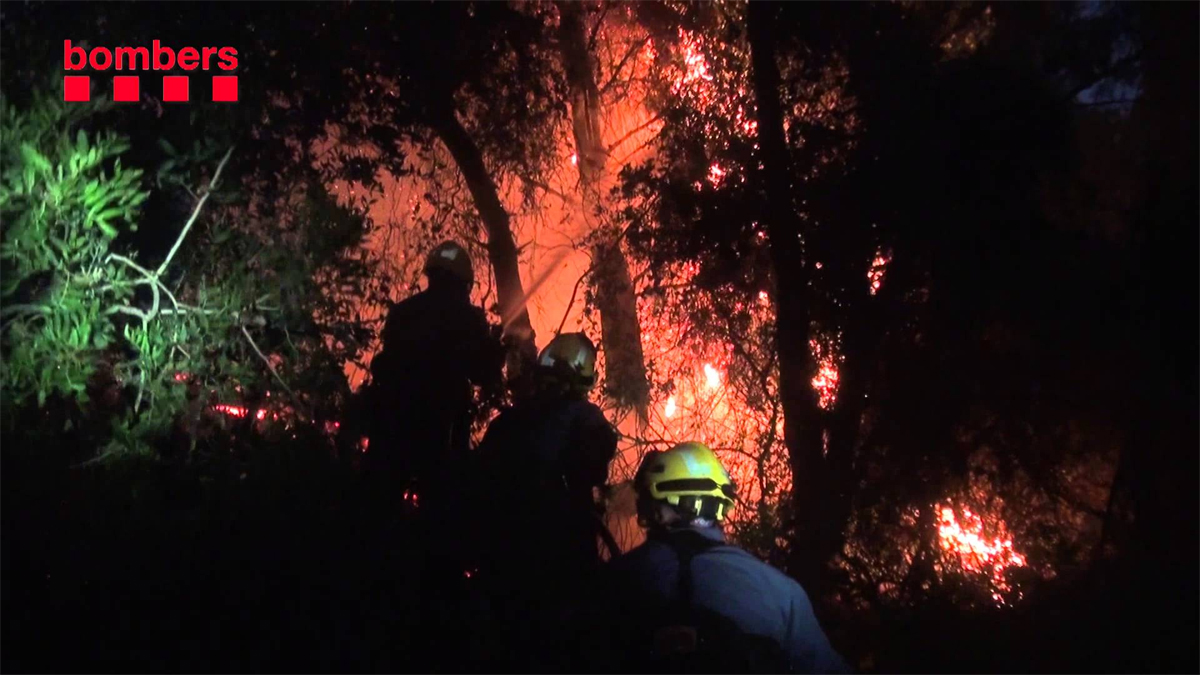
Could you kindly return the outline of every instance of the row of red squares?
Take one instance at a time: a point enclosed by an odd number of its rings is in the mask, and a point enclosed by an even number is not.
[[[189,76],[163,76],[162,97],[163,102],[185,102],[190,101]],[[113,100],[119,102],[129,102],[138,101],[140,94],[140,76],[113,76]],[[90,76],[64,76],[64,102],[85,102],[90,100]],[[238,98],[238,76],[212,76],[212,100],[216,102],[236,102]]]

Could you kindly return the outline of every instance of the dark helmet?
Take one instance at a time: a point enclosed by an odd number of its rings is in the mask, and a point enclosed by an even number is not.
[[[454,241],[447,241],[440,244],[429,253],[422,272],[427,276],[431,276],[431,271],[435,274],[446,273],[461,281],[469,288],[474,282],[472,261],[466,249]]]
[[[542,350],[537,362],[540,379],[577,395],[585,396],[595,384],[597,351],[593,343],[582,333],[565,333],[557,336]]]

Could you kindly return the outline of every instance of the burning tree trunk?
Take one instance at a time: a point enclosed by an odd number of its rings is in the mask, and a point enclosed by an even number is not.
[[[525,296],[519,271],[518,254],[510,224],[510,219],[499,198],[496,186],[485,166],[479,148],[459,121],[452,110],[448,110],[435,121],[434,128],[454,159],[466,182],[487,232],[489,260],[495,275],[499,308],[505,324],[507,334],[517,337],[522,354],[527,357],[534,349],[534,334],[525,302]]]
[[[649,393],[636,308],[636,300],[627,262],[621,248],[619,234],[602,222],[605,169],[609,156],[601,137],[600,120],[600,95],[584,26],[582,5],[575,2],[560,2],[559,44],[570,90],[572,125],[576,149],[576,162],[580,177],[581,211],[590,232],[600,232],[600,239],[593,249],[592,281],[600,313],[608,392],[618,403],[632,406],[643,424],[646,420]]]
[[[824,459],[821,414],[816,393],[809,384],[817,370],[810,350],[810,286],[800,238],[801,228],[790,195],[789,165],[779,93],[780,75],[775,59],[774,37],[771,26],[770,8],[760,3],[750,3],[748,10],[748,34],[752,59],[752,76],[758,115],[758,132],[767,197],[772,216],[768,231],[776,284],[777,318],[776,334],[780,365],[780,391],[784,415],[784,433],[792,470],[797,539],[794,543],[796,573],[811,593],[817,593],[824,566],[822,534],[835,524],[821,522],[832,514],[825,513],[828,466]]]

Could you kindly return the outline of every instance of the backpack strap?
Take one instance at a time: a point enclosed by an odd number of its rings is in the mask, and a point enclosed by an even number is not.
[[[694,586],[691,564],[693,558],[704,551],[722,545],[722,542],[712,540],[695,531],[685,529],[668,533],[663,539],[674,551],[679,561],[679,574],[677,584],[677,596],[674,603],[679,610],[686,611],[691,609]]]
[[[699,533],[691,530],[679,530],[656,536],[674,551],[679,561],[677,589],[676,597],[664,608],[665,612],[659,615],[660,626],[654,631],[650,653],[657,659],[667,659],[667,661],[657,661],[649,670],[677,672],[681,666],[686,671],[692,654],[700,647],[701,636],[693,622],[693,597],[694,586],[691,565],[692,559],[703,551],[722,544],[708,539]],[[682,662],[674,660],[681,658]]]

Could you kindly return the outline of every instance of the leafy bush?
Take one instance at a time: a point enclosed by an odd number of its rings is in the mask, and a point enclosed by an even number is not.
[[[337,206],[320,184],[302,185],[268,223],[221,178],[234,149],[208,141],[183,154],[160,140],[169,157],[158,169],[156,182],[169,200],[171,184],[189,196],[188,214],[168,252],[151,262],[132,249],[143,208],[151,194],[144,171],[121,163],[131,141],[111,132],[86,130],[112,103],[64,104],[54,96],[39,91],[26,111],[2,102],[3,173],[0,177],[0,262],[3,315],[0,369],[6,436],[35,404],[41,426],[51,423],[64,432],[86,425],[88,442],[105,447],[102,456],[185,449],[192,453],[214,438],[223,447],[232,416],[214,413],[213,404],[222,403],[246,425],[298,438],[297,425],[322,424],[348,395],[342,365],[358,356],[369,334],[354,309],[364,290],[365,265],[345,253],[362,242],[362,218]]]

